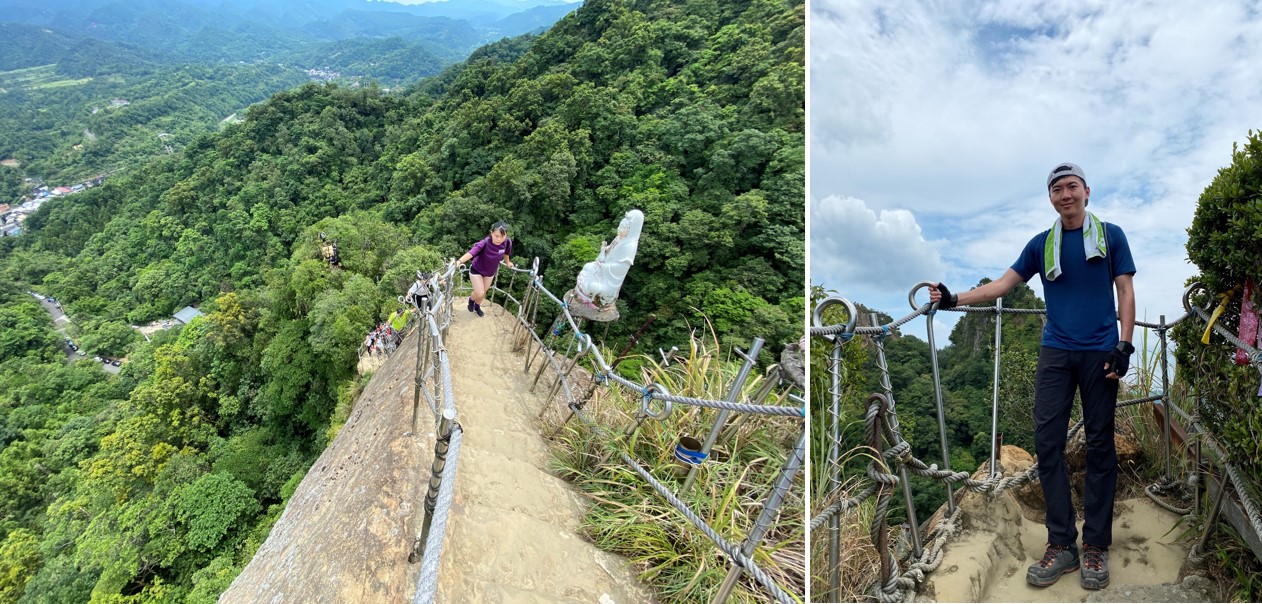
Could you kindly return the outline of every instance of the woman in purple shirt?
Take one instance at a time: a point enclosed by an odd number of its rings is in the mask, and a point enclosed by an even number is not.
[[[480,306],[501,262],[511,268],[513,264],[510,259],[512,248],[512,241],[507,234],[508,225],[502,221],[494,224],[489,235],[473,245],[471,249],[457,260],[457,266],[471,260],[470,266],[470,279],[473,290],[468,302],[468,310],[475,313],[480,317],[484,315]]]

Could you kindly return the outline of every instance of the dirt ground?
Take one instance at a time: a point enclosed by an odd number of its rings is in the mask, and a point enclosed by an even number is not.
[[[546,471],[550,453],[535,420],[542,409],[549,384],[545,377],[535,393],[529,391],[534,372],[525,373],[523,356],[510,351],[513,320],[498,307],[484,303],[485,318],[466,312],[461,298],[447,340],[459,419],[465,431],[449,538],[440,577],[438,602],[582,602],[608,604],[652,601],[636,581],[625,560],[601,551],[575,531],[588,504],[568,483]]]
[[[938,602],[1069,602],[1095,601],[1116,602],[1208,602],[1211,589],[1208,581],[1200,577],[1179,577],[1188,550],[1186,544],[1175,541],[1184,528],[1176,526],[1180,518],[1143,496],[1116,501],[1112,546],[1110,550],[1110,586],[1104,590],[1094,591],[1081,588],[1078,572],[1065,575],[1054,585],[1042,589],[1029,585],[1025,577],[1027,567],[1040,559],[1046,546],[1046,528],[1037,519],[1037,510],[1022,509],[1027,498],[1008,490],[997,497],[969,492],[959,502],[964,531],[945,546],[942,564],[928,579],[924,593]],[[1028,462],[1009,468],[1007,475],[1016,474],[1028,467]],[[1027,488],[1038,489],[1037,481]]]

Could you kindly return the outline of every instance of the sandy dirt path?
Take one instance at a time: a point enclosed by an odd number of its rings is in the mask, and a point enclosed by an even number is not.
[[[547,472],[548,449],[533,422],[546,392],[530,393],[522,354],[511,352],[512,318],[488,303],[485,318],[465,312],[465,298],[454,300],[457,311],[445,345],[451,360],[458,418],[465,432],[458,464],[456,489],[440,568],[438,603],[549,603],[560,602],[617,603],[652,602],[651,597],[637,583],[625,560],[598,550],[577,531],[586,501],[566,483]],[[219,602],[311,602],[412,602],[420,566],[406,561],[421,524],[422,505],[434,449],[433,415],[422,400],[417,434],[409,437],[417,340],[415,333],[379,368],[363,392],[343,429],[311,468],[254,558],[221,597]]]
[[[1011,490],[995,496],[969,492],[959,502],[964,531],[945,545],[942,566],[929,576],[927,588],[938,602],[1081,602],[1091,598],[1095,601],[1146,601],[1135,593],[1164,593],[1158,601],[1208,601],[1206,595],[1177,595],[1172,589],[1180,584],[1180,570],[1186,555],[1186,544],[1176,541],[1183,528],[1175,528],[1180,518],[1144,497],[1116,501],[1113,525],[1113,543],[1110,549],[1110,586],[1104,590],[1094,591],[1081,588],[1079,572],[1068,573],[1052,586],[1041,588],[1026,583],[1026,568],[1043,557],[1047,535],[1045,525],[1024,515],[1022,505]],[[1028,458],[1007,471],[1007,475],[1019,474],[1033,462]],[[1040,489],[1036,481],[1027,488]],[[1082,522],[1079,518],[1078,527],[1081,533]]]
[[[459,421],[465,431],[451,522],[440,576],[438,601],[475,603],[508,602],[555,602],[624,603],[652,601],[635,580],[625,560],[599,550],[576,531],[587,503],[569,484],[548,472],[548,448],[535,423],[548,388],[545,377],[536,394],[528,391],[533,374],[524,373],[524,356],[511,352],[512,317],[484,302],[485,318],[466,312],[463,298],[456,301],[457,312],[447,335]]]

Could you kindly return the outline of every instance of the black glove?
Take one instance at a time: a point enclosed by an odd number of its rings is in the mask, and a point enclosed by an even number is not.
[[[956,306],[958,302],[958,295],[951,293],[947,286],[943,283],[937,283],[936,289],[942,294],[937,308],[943,310],[952,308]]]
[[[1117,346],[1111,353],[1109,361],[1109,367],[1104,370],[1106,374],[1115,373],[1119,378],[1125,375],[1129,369],[1129,362],[1131,354],[1134,352],[1135,348],[1130,342],[1120,341]]]

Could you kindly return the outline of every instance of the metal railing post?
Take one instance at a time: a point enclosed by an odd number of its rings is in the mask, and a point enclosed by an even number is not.
[[[888,366],[886,358],[883,339],[877,338],[875,342],[877,350],[877,358],[878,368],[881,374],[881,385],[886,401],[886,419],[891,431],[895,437],[895,443],[905,440],[901,434],[901,428],[897,418],[896,408]],[[918,520],[912,495],[908,471],[905,465],[898,464],[901,483],[906,504],[908,520],[912,536],[914,554],[918,557],[922,554],[923,550]],[[941,389],[937,386],[936,353],[934,363],[935,387],[940,394]],[[874,312],[871,316],[871,321],[874,327],[879,324],[879,318]],[[929,345],[933,351],[932,330],[930,328]],[[947,496],[950,497],[950,489]]]
[[[426,365],[429,354],[428,348],[430,333],[429,324],[426,313],[421,315],[418,336],[415,383],[411,429],[414,435],[417,429],[417,421],[422,390],[425,386]]]
[[[737,402],[744,384],[750,372],[763,345],[764,339],[755,337],[748,353],[741,353],[738,348],[736,352],[746,360],[732,384],[726,399],[727,402]],[[701,452],[707,457],[731,411],[723,409],[720,410],[713,426],[703,445]],[[692,465],[680,490],[681,494],[687,493],[695,481],[698,466]]]
[[[797,472],[802,464],[805,454],[806,431],[804,427],[796,446],[786,463],[764,506],[756,521],[753,529],[742,546],[741,553],[747,557],[752,557],[753,552],[773,522]],[[734,563],[711,604],[721,604],[726,601],[732,590],[744,571],[743,567]]]
[[[829,425],[830,445],[828,455],[829,468],[827,493],[831,493],[840,487],[840,414],[841,382],[840,369],[842,340],[835,337],[830,357],[831,364],[830,371],[830,399]],[[835,601],[840,595],[840,516],[834,515],[829,521],[829,548],[828,552],[829,568],[829,588],[828,601]]]
[[[996,299],[996,321],[994,367],[993,388],[991,446],[990,467],[989,476],[993,477],[997,472],[997,456],[998,420],[999,386],[1001,359],[1002,313],[1003,306],[1002,297]]]
[[[936,309],[929,311],[926,315],[927,338],[930,351],[932,374],[936,401],[939,432],[943,469],[949,471],[950,467],[949,446],[947,440],[943,395],[940,380],[939,364],[933,326],[933,320]],[[947,493],[948,514],[955,514],[956,506],[952,489],[948,488]],[[892,396],[892,391],[887,391],[887,396]],[[910,495],[908,498],[910,507]]]
[[[419,560],[423,552],[423,547],[426,542],[432,521],[442,476],[444,470],[452,432],[456,417],[455,411],[449,408],[443,410],[438,428],[438,435],[435,445],[435,455],[431,470],[431,475],[423,505],[425,514],[422,524],[421,532],[415,544],[409,560],[414,563]]]
[[[1165,476],[1167,484],[1173,481],[1171,448],[1172,444],[1172,425],[1174,414],[1171,408],[1171,402],[1169,392],[1169,386],[1167,352],[1167,336],[1165,315],[1161,314],[1159,321],[1159,328],[1162,377],[1162,394],[1161,401],[1165,419],[1163,441],[1165,452]]]

